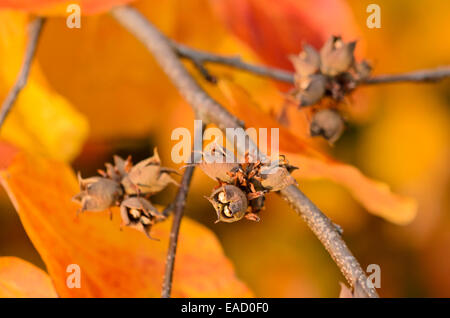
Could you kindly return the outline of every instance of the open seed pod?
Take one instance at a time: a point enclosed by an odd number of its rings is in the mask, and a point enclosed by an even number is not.
[[[320,52],[321,64],[320,68],[322,73],[331,76],[335,76],[341,73],[348,71],[354,62],[354,50],[357,42],[344,43],[340,36],[331,36],[329,40],[325,43]]]
[[[124,225],[132,227],[145,233],[148,237],[152,239],[150,232],[152,225],[156,223],[165,219],[165,217],[146,199],[142,197],[131,197],[126,199],[121,203],[120,208],[121,217]]]
[[[356,63],[355,68],[357,75],[358,79],[361,80],[367,79],[369,77],[372,70],[372,67],[368,61],[364,60],[362,62]]]
[[[227,150],[219,145],[215,144],[211,149],[211,151],[204,151],[202,154],[202,162],[198,163],[197,165],[206,175],[215,180],[227,183],[231,183],[232,179],[231,174],[236,171],[240,166],[236,163],[230,163],[226,162],[227,156]]]
[[[290,175],[289,170],[282,166],[263,166],[261,169],[261,184],[265,190],[272,191],[280,191],[292,184],[296,184],[295,178]]]
[[[320,56],[318,52],[311,46],[307,44],[303,44],[303,51],[297,55],[293,55],[289,56],[290,59],[293,65],[295,70],[296,76],[303,77],[307,77],[318,72],[320,67]]]
[[[325,95],[327,81],[325,76],[321,74],[314,74],[305,78],[303,77],[297,81],[296,79],[296,84],[298,88],[298,92],[295,97],[298,99],[300,106],[306,106],[313,105],[320,101],[320,99]]]
[[[153,156],[140,162],[131,168],[127,175],[123,178],[121,182],[125,190],[128,195],[141,194],[151,194],[159,192],[165,188],[170,183],[174,184],[178,186],[178,184],[170,175],[170,173],[177,173],[173,169],[161,167],[161,161],[155,147]]]
[[[80,192],[73,197],[73,200],[81,205],[80,211],[102,211],[116,205],[123,195],[123,191],[119,183],[109,179],[100,177],[94,177],[83,179],[79,173],[78,175],[78,179],[80,187]]]
[[[215,209],[218,217],[216,223],[220,221],[230,223],[235,222],[240,220],[244,217],[248,207],[248,203],[246,195],[242,190],[235,186],[231,185],[223,185],[212,193],[210,197],[206,197],[211,203]]]
[[[223,182],[230,183],[232,182],[232,178],[229,174],[233,172],[238,168],[238,164],[228,163],[209,163],[203,162],[198,165],[198,166],[206,175],[215,180],[219,180]]]
[[[336,110],[330,109],[323,109],[314,114],[310,126],[310,132],[311,136],[322,136],[332,144],[337,141],[344,131],[345,125],[344,121],[341,115]]]
[[[113,157],[114,161],[114,165],[109,163],[105,163],[106,171],[102,170],[98,170],[99,174],[103,176],[111,179],[120,183],[120,182],[127,174],[131,168],[132,167],[131,156],[130,156],[125,160],[119,156],[116,155]]]

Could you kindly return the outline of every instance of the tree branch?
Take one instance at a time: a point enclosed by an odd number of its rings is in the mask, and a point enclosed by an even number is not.
[[[37,46],[38,42],[45,19],[46,18],[38,17],[30,23],[29,28],[29,39],[24,58],[24,60],[17,79],[13,87],[12,87],[2,105],[0,112],[0,130],[6,118],[13,105],[22,89],[26,85],[30,69]]]
[[[378,297],[376,290],[367,286],[367,278],[359,263],[348,248],[341,236],[341,229],[337,227],[327,216],[323,214],[317,206],[310,200],[296,186],[290,186],[281,191],[281,194],[284,198],[298,214],[302,217],[313,232],[318,238],[324,246],[338,266],[350,285],[355,288],[358,283],[367,297]]]
[[[112,14],[118,22],[141,41],[153,55],[156,60],[179,91],[189,103],[196,113],[206,123],[214,123],[222,129],[243,127],[242,123],[215,101],[198,85],[179,60],[178,52],[174,48],[172,42],[162,34],[134,8],[125,6],[112,9]],[[290,186],[280,193],[306,221],[308,225],[323,244],[332,257],[351,286],[355,286],[355,282],[360,282],[363,289],[368,297],[378,297],[375,289],[370,287],[366,284],[367,280],[363,270],[342,239],[332,222],[295,186]]]
[[[119,7],[112,10],[112,15],[126,28],[145,45],[171,80],[181,94],[193,108],[198,117],[205,122],[210,122],[215,124],[222,129],[229,127],[233,128],[242,126],[242,122],[231,114],[214,100],[210,98],[192,78],[181,62],[170,44],[168,39],[162,34],[152,25],[137,11],[130,7]]]
[[[379,75],[371,77],[361,82],[362,85],[381,84],[387,83],[408,82],[436,82],[450,77],[450,66],[443,66],[435,69],[427,70],[422,70],[400,74],[384,75]]]
[[[294,84],[294,73],[280,69],[247,63],[241,60],[240,56],[232,57],[224,56],[194,49],[182,44],[171,41],[172,45],[180,57],[193,61],[196,65],[209,63],[226,65],[234,68],[258,75],[274,79],[283,82]],[[398,74],[376,75],[360,82],[359,85],[367,85],[393,83],[404,82],[434,82],[442,80],[446,78],[450,78],[450,66],[443,66],[435,69],[430,69]]]
[[[180,227],[182,218],[184,213],[184,209],[188,192],[190,183],[192,178],[195,167],[195,165],[187,166],[183,175],[180,186],[174,201],[173,220],[172,227],[169,240],[169,246],[166,261],[165,272],[163,280],[162,292],[161,297],[164,298],[170,298],[172,285],[174,266],[176,254],[179,232]]]
[[[188,59],[201,64],[209,63],[220,64],[228,66],[245,71],[265,77],[267,77],[281,81],[294,84],[294,74],[291,72],[279,69],[258,65],[250,64],[243,61],[239,56],[231,57],[217,55],[199,50],[193,49],[181,44],[171,41],[173,47],[180,57]]]

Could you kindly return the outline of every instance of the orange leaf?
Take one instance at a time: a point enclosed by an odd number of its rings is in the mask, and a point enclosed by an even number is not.
[[[388,185],[371,179],[365,176],[355,167],[335,160],[312,146],[307,140],[293,134],[285,128],[280,126],[273,118],[262,112],[243,89],[230,81],[220,80],[218,86],[223,95],[220,99],[225,100],[224,105],[229,105],[232,113],[245,121],[247,127],[262,128],[279,128],[279,141],[280,153],[286,155],[291,164],[298,166],[300,177],[313,179],[318,178],[324,178],[329,179],[346,187],[359,202],[370,212],[398,224],[405,224],[409,222],[415,217],[417,210],[416,202],[412,199],[395,194],[391,192]],[[266,139],[270,140],[270,134]]]
[[[134,0],[80,0],[76,1],[60,0],[0,0],[0,9],[8,9],[21,10],[36,13],[68,15],[66,11],[67,6],[71,4],[76,4],[80,6],[82,14],[90,14],[106,12],[114,6],[128,3]]]
[[[78,190],[77,181],[71,168],[66,164],[18,152],[7,170],[1,170],[0,175],[1,181],[13,203],[31,240],[42,257],[54,282],[58,294],[63,297],[160,297],[169,234],[171,226],[170,220],[157,225],[152,230],[152,236],[159,238],[160,242],[148,240],[143,233],[129,228],[120,229],[120,217],[115,211],[113,221],[109,220],[107,213],[86,213],[76,217],[77,204],[71,202],[71,198]],[[236,277],[230,262],[224,255],[218,240],[208,229],[193,221],[186,218],[182,222],[174,274],[173,297],[240,297],[251,296],[251,292]],[[81,271],[81,288],[67,288],[66,281],[70,273],[65,272],[70,264],[78,264]],[[6,146],[0,143],[0,150]]]
[[[18,152],[17,148],[7,143],[3,142],[1,147],[0,150],[0,170],[7,169],[7,168],[12,162],[14,158]]]
[[[151,134],[165,128],[173,113],[177,113],[180,99],[178,92],[145,47],[129,32],[107,14],[84,16],[80,29],[70,29],[65,26],[65,21],[58,17],[48,18],[41,37],[36,59],[45,74],[52,89],[63,96],[88,119],[90,128],[89,138],[93,140],[128,138],[146,138]],[[162,1],[140,1],[136,3],[137,9],[141,12],[170,38],[200,48],[213,50],[223,45],[227,34],[208,6],[208,0],[166,0]],[[168,116],[155,116],[160,110],[162,106]],[[234,52],[243,52],[238,46]],[[58,58],[54,57],[58,51]]]
[[[246,43],[269,64],[284,68],[293,69],[287,55],[300,52],[302,48],[302,43],[306,42],[316,47],[320,47],[331,34],[339,34],[348,37],[355,38],[356,28],[350,9],[344,1],[336,0],[306,0],[302,1],[294,0],[210,0],[217,13],[231,30],[242,40]]]
[[[57,295],[50,278],[45,272],[30,263],[15,257],[0,257],[0,298],[24,298],[28,297],[37,298],[50,298],[57,297]]]

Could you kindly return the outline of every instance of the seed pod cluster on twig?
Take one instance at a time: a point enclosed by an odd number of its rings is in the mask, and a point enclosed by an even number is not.
[[[371,65],[365,60],[358,62],[355,60],[354,53],[356,42],[344,42],[340,36],[331,36],[319,51],[307,44],[303,44],[303,51],[297,55],[290,56],[290,58],[295,70],[295,88],[292,92],[292,96],[296,102],[301,107],[309,106],[318,104],[325,96],[336,102],[341,102],[345,96],[355,89],[359,81],[368,78],[371,72]],[[319,135],[327,139],[330,143],[334,143],[342,134],[344,127],[344,122],[342,117],[337,110],[320,110],[313,114],[310,130],[311,136],[315,136]]]
[[[220,221],[230,223],[238,221],[245,217],[250,220],[259,221],[258,213],[264,208],[265,194],[272,191],[279,191],[292,184],[296,184],[295,180],[290,174],[296,167],[291,166],[282,155],[277,162],[269,164],[265,164],[258,160],[254,161],[248,153],[245,154],[244,163],[226,163],[226,152],[221,151],[224,155],[222,162],[212,163],[202,162],[198,166],[206,174],[213,179],[218,181],[219,185],[213,189],[212,194],[207,198],[216,211],[217,215],[216,223]],[[212,150],[214,153],[218,148]]]
[[[295,70],[295,84],[296,88],[294,95],[300,106],[307,106],[317,104],[324,96],[329,96],[338,101],[342,100],[344,96],[353,90],[356,86],[358,81],[365,79],[370,75],[371,67],[367,61],[356,62],[354,55],[354,50],[357,42],[344,42],[340,36],[331,36],[319,51],[307,44],[303,44],[303,50],[300,54],[290,56],[290,58]]]
[[[170,176],[176,171],[161,166],[161,162],[156,147],[153,156],[140,162],[135,165],[132,164],[131,157],[124,159],[118,156],[114,156],[114,164],[105,163],[106,170],[98,170],[100,176],[96,176],[84,179],[78,174],[78,179],[80,188],[80,192],[73,197],[73,200],[81,205],[80,211],[103,211],[115,206],[120,206],[120,213],[123,224],[142,231],[151,239],[150,232],[152,225],[164,220],[166,216],[159,212],[152,204],[149,199],[150,196],[163,190],[171,183],[177,185],[179,184]]]

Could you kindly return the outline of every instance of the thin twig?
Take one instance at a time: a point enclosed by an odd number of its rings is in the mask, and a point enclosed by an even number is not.
[[[171,41],[172,45],[180,57],[186,58],[196,62],[194,63],[209,63],[220,64],[228,66],[262,76],[267,77],[281,81],[290,83],[294,83],[294,74],[291,72],[279,69],[258,65],[247,63],[243,61],[239,56],[233,57],[223,56],[214,54],[199,50],[196,50],[184,45]]]
[[[172,203],[169,203],[161,213],[163,216],[167,217],[169,216],[172,211],[173,213],[173,211],[175,207],[175,202],[170,202]]]
[[[192,61],[194,65],[199,71],[204,78],[208,81],[215,84],[216,82],[217,84],[217,79],[209,72],[202,62],[194,60]]]
[[[30,23],[29,28],[29,39],[25,54],[23,63],[18,75],[18,77],[13,87],[12,87],[2,105],[0,112],[0,130],[6,118],[13,105],[22,89],[26,85],[30,69],[40,36],[43,25],[46,18],[38,17]]]
[[[145,45],[180,92],[186,99],[200,118],[207,123],[213,123],[223,129],[228,128],[243,128],[242,123],[215,101],[198,85],[179,60],[177,53],[174,49],[171,41],[167,38],[139,12],[131,7],[124,6],[112,9],[112,14],[123,27],[133,34]],[[338,266],[350,285],[354,286],[356,282],[360,282],[368,297],[378,297],[375,289],[370,287],[366,284],[367,278],[358,262],[346,245],[331,221],[295,186],[290,186],[280,193],[306,221],[308,225],[323,244]]]
[[[443,66],[435,69],[425,70],[421,70],[407,73],[399,74],[379,75],[371,77],[367,79],[360,83],[360,84],[364,85],[365,84],[369,85],[374,84],[395,83],[400,82],[436,82],[450,77],[450,66]]]
[[[181,182],[180,186],[174,201],[173,220],[169,241],[169,246],[166,261],[165,272],[163,280],[162,292],[161,297],[164,298],[170,298],[172,285],[174,266],[175,260],[178,241],[179,231],[183,214],[190,183],[192,178],[195,167],[195,165],[191,165],[186,167]]]
[[[158,62],[161,67],[171,80],[181,94],[193,108],[199,118],[206,122],[212,122],[222,129],[229,127],[233,128],[242,126],[242,122],[231,114],[219,104],[208,96],[207,94],[193,79],[179,59],[177,54],[169,43],[169,40],[147,21],[139,12],[132,8],[124,6],[112,9],[112,15],[137,38],[144,44]]]
[[[196,64],[202,64],[211,63],[224,65],[252,73],[258,75],[293,84],[294,82],[294,73],[289,71],[260,65],[251,64],[243,61],[239,56],[233,57],[219,55],[191,48],[185,45],[171,41],[172,45],[180,57],[191,60]],[[405,73],[396,74],[376,75],[358,83],[360,85],[365,85],[382,84],[402,82],[434,82],[442,80],[446,78],[450,78],[450,66],[443,66],[435,69],[428,69]]]

